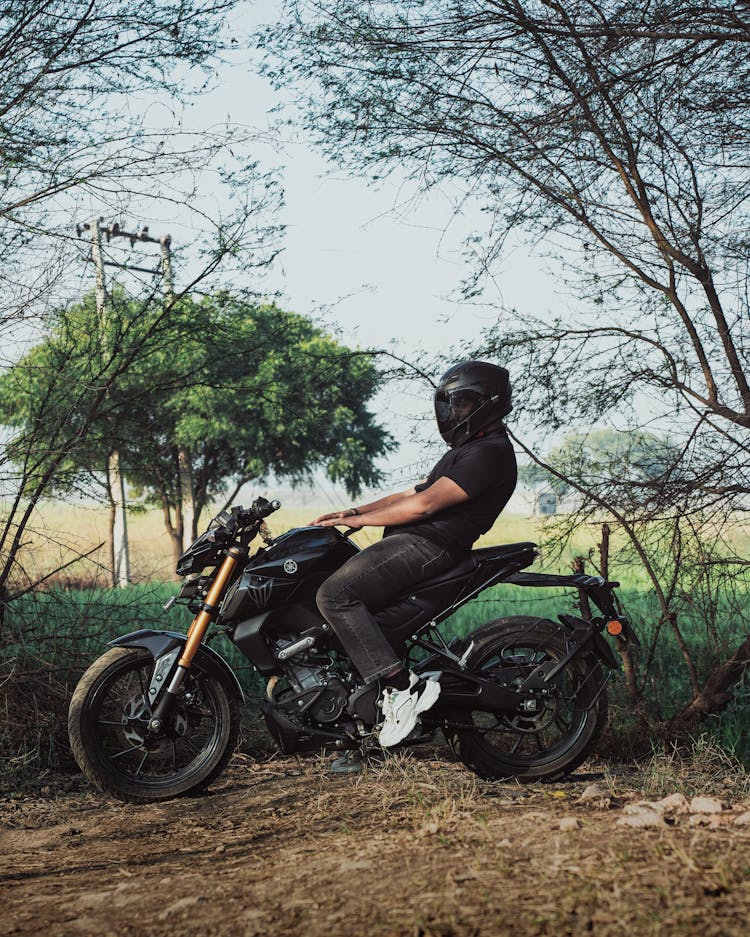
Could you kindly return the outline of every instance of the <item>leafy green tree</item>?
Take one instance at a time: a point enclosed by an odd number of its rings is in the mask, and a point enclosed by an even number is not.
[[[103,338],[92,297],[61,312],[52,334],[0,379],[0,412],[4,421],[36,435],[41,453],[54,450],[59,423],[79,420],[99,380],[91,362],[100,360],[100,349],[138,343],[141,351],[112,385],[99,415],[58,474],[58,486],[70,487],[92,472],[101,472],[111,449],[118,448],[126,477],[161,510],[177,556],[196,531],[201,512],[212,498],[233,497],[243,484],[270,475],[301,483],[322,466],[332,480],[343,483],[353,496],[382,477],[373,460],[394,448],[390,435],[377,424],[367,406],[380,380],[370,357],[349,350],[304,317],[269,304],[255,305],[229,294],[180,301],[160,327],[143,340],[152,313],[147,306],[117,293]],[[59,398],[53,408],[46,404],[44,423],[39,421],[40,403],[53,392]],[[67,381],[49,381],[64,361]],[[186,530],[186,505],[192,518]],[[39,471],[46,467],[42,456]]]
[[[623,506],[628,502],[641,503],[654,491],[659,491],[666,475],[679,462],[680,450],[667,439],[645,430],[619,431],[603,428],[585,432],[577,431],[567,434],[562,443],[547,454],[545,461],[557,474],[535,463],[524,465],[519,468],[519,478],[531,487],[544,485],[562,497],[571,491],[571,481],[577,479],[589,487],[604,486],[609,496]]]
[[[219,55],[238,40],[225,27],[237,0],[45,0],[0,1],[0,144],[4,156],[0,176],[0,251],[3,287],[0,293],[0,362],[3,368],[14,366],[34,327],[46,334],[57,309],[71,296],[71,260],[78,252],[71,242],[73,227],[95,213],[119,221],[124,213],[144,217],[175,216],[175,207],[198,216],[196,243],[202,241],[200,259],[191,264],[190,289],[229,263],[247,268],[265,265],[277,249],[275,214],[281,194],[278,186],[249,156],[245,145],[255,137],[251,131],[229,125],[186,131],[180,115],[184,102],[209,84]],[[31,371],[24,376],[14,367],[15,390],[6,385],[6,394],[21,393],[10,446],[0,453],[0,627],[4,608],[16,593],[32,586],[18,566],[18,552],[38,499],[75,481],[89,434],[102,431],[113,403],[112,387],[138,354],[137,339],[99,355],[97,329],[82,336],[80,348],[59,332],[54,346],[26,359]],[[233,193],[232,211],[218,216],[202,200],[197,171],[213,173]],[[159,314],[154,314],[141,334],[142,341],[158,326]],[[150,104],[158,99],[162,105],[157,127]],[[25,408],[30,420],[19,425]]]
[[[231,501],[243,484],[272,474],[296,483],[309,479],[314,470],[323,466],[331,479],[342,483],[355,496],[363,485],[373,485],[382,477],[373,460],[393,448],[391,437],[376,422],[366,406],[378,387],[378,374],[368,357],[350,351],[302,316],[287,312],[273,305],[253,305],[228,293],[181,304],[183,326],[168,363],[155,356],[138,377],[143,391],[137,391],[139,428],[122,449],[127,476],[142,487],[150,501],[160,506],[177,555],[187,539],[196,536],[200,514],[210,500],[219,496]],[[152,372],[154,367],[168,373],[184,375],[177,389]],[[186,523],[185,504],[192,505],[190,524]]]

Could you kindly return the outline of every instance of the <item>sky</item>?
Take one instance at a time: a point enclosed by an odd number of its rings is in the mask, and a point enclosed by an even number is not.
[[[184,117],[186,127],[224,118],[258,128],[260,138],[254,155],[268,168],[279,167],[285,193],[283,252],[265,282],[269,291],[278,292],[284,308],[320,317],[341,331],[342,340],[354,346],[388,348],[408,359],[419,352],[441,353],[467,338],[473,338],[495,321],[500,305],[539,313],[555,304],[554,279],[544,271],[541,261],[519,244],[509,247],[481,306],[460,304],[455,294],[470,269],[464,255],[464,239],[484,224],[478,205],[469,203],[462,217],[454,217],[450,199],[441,191],[419,197],[397,176],[374,187],[367,179],[350,177],[325,160],[304,135],[290,127],[269,135],[270,109],[279,103],[279,97],[240,52],[235,63],[221,67],[211,92],[189,106]],[[434,431],[435,447],[426,454],[423,441],[414,438],[413,426],[433,420],[430,388],[416,382],[412,392],[401,387],[397,394],[385,392],[375,402],[376,413],[389,424],[401,447],[381,464],[394,488],[423,475],[424,462],[441,451],[442,442]],[[273,17],[275,4],[267,0],[253,5],[253,22]]]
[[[554,280],[520,243],[508,248],[481,305],[457,302],[458,287],[471,270],[464,255],[464,240],[485,224],[478,205],[467,202],[463,214],[455,218],[450,198],[440,190],[420,197],[397,175],[374,187],[367,179],[348,176],[324,159],[302,132],[290,126],[276,131],[271,110],[280,103],[279,96],[259,74],[251,52],[239,49],[218,69],[208,91],[193,99],[179,115],[184,130],[201,130],[226,121],[255,128],[258,137],[246,156],[279,173],[286,199],[279,221],[285,225],[282,253],[268,274],[254,286],[276,297],[284,308],[307,314],[340,331],[341,339],[351,346],[387,348],[409,360],[419,353],[442,354],[458,343],[473,338],[496,320],[500,306],[539,314],[556,304]],[[444,447],[433,424],[431,390],[421,381],[410,387],[388,388],[373,401],[373,409],[399,442],[399,449],[380,463],[391,489],[407,487],[423,475]],[[130,231],[149,220],[152,234],[172,233],[176,250],[192,236],[194,221],[145,203],[143,218],[124,218]],[[275,0],[262,0],[241,6],[235,15],[238,33],[275,18]],[[172,119],[166,101],[151,98],[142,105],[153,128]],[[222,212],[229,208],[208,174],[199,177],[202,196]],[[82,264],[81,284],[87,284],[93,271]],[[316,477],[333,499],[342,493]],[[127,243],[112,244],[113,249],[128,253]],[[179,259],[176,286],[180,287]]]

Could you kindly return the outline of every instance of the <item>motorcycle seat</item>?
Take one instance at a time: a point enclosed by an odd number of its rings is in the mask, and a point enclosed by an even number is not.
[[[537,545],[529,541],[477,549],[471,551],[453,567],[434,577],[419,582],[416,586],[420,591],[426,588],[430,588],[443,582],[450,582],[469,574],[485,563],[498,563],[502,564],[517,562],[522,563],[521,568],[531,565],[536,554]]]
[[[410,600],[416,593],[421,596],[430,595],[438,605],[444,600],[447,593],[457,588],[461,580],[468,577],[483,565],[488,564],[501,567],[509,563],[518,564],[518,569],[531,565],[537,555],[535,543],[523,542],[478,549],[471,551],[454,566],[438,575],[416,583],[410,592],[394,602],[393,598],[387,599],[385,605],[372,610],[380,613],[377,617],[382,627],[389,628],[402,621],[405,614],[413,614],[414,606]]]

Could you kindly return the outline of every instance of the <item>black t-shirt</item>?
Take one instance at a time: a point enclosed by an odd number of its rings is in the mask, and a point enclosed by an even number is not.
[[[488,436],[475,439],[445,453],[432,470],[425,482],[416,486],[416,492],[425,490],[442,477],[450,478],[469,495],[469,500],[451,506],[424,520],[405,525],[390,526],[385,529],[384,535],[408,532],[459,552],[468,551],[479,536],[488,531],[512,495],[517,481],[517,468],[514,450],[505,431],[501,430]]]

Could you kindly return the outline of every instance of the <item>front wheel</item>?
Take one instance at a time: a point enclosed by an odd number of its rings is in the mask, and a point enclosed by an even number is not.
[[[151,713],[147,695],[154,663],[151,653],[137,648],[112,648],[93,663],[83,675],[71,699],[68,722],[70,744],[79,767],[99,789],[124,801],[141,802],[164,800],[203,788],[222,771],[236,747],[239,729],[238,699],[232,688],[193,665],[180,690],[177,708],[164,731],[157,736],[150,736],[146,730]]]
[[[607,720],[607,701],[604,676],[600,664],[589,656],[571,660],[551,682],[547,696],[539,700],[536,711],[498,715],[480,711],[454,711],[449,714],[444,731],[448,744],[465,765],[484,779],[554,780],[563,777],[580,765],[591,752]],[[561,659],[566,652],[566,631],[560,623],[532,617],[515,616],[491,622],[473,634],[475,645],[466,665],[471,672],[486,679],[500,672],[511,677],[510,688],[521,683],[533,669],[544,663]]]

